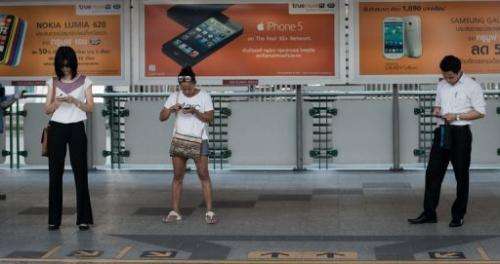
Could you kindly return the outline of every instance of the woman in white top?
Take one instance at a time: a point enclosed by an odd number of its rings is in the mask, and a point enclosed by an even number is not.
[[[89,225],[93,224],[93,219],[88,184],[87,151],[87,140],[84,123],[87,118],[87,113],[91,113],[93,109],[92,82],[85,76],[77,73],[78,63],[76,53],[71,47],[63,46],[58,48],[54,61],[55,72],[57,77],[52,78],[47,81],[48,91],[46,96],[45,111],[47,115],[51,115],[49,126],[48,138],[49,182],[49,230],[58,230],[61,223],[62,203],[62,183],[67,145],[69,145],[70,159],[75,179],[77,202],[77,218],[76,223],[81,231],[89,229]]]
[[[206,125],[213,120],[214,110],[211,98],[208,93],[197,88],[196,83],[195,74],[190,67],[185,67],[180,72],[178,78],[180,90],[169,97],[160,113],[159,121],[166,121],[174,112],[177,118],[174,133],[195,137],[201,137],[202,141],[201,152],[201,157],[194,161],[196,166],[198,175],[202,185],[203,194],[206,206],[205,222],[209,224],[215,224],[217,219],[212,208],[212,197],[211,182],[208,169],[208,157],[209,153],[208,144],[208,135]],[[182,220],[180,213],[180,202],[183,180],[185,173],[187,159],[183,157],[173,156],[172,159],[174,170],[174,176],[172,184],[172,209],[167,216],[163,218],[163,222],[170,223]]]

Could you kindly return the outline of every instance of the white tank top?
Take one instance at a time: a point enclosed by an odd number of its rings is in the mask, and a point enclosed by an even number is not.
[[[46,82],[47,86],[56,88],[55,96],[57,97],[70,95],[80,101],[86,102],[85,90],[89,88],[92,84],[89,78],[84,75],[79,75],[69,82],[65,82],[61,81],[56,78],[52,78]],[[86,120],[87,116],[85,112],[77,107],[76,105],[63,102],[60,106],[53,114],[50,120],[55,122],[67,124],[71,123],[75,123]]]

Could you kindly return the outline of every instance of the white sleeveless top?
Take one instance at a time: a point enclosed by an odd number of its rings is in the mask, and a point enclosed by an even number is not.
[[[214,110],[213,103],[210,94],[202,90],[200,90],[195,96],[189,97],[185,96],[182,92],[176,92],[171,94],[168,98],[164,106],[164,107],[169,108],[176,104],[176,101],[184,107],[193,107],[199,111],[203,113]],[[192,114],[183,114],[182,111],[177,114],[175,122],[176,122],[175,132],[186,135],[197,137],[201,136],[203,140],[208,140],[207,124],[201,121]]]
[[[85,90],[90,88],[92,84],[91,80],[84,75],[79,75],[69,82],[61,81],[56,78],[52,78],[46,81],[46,84],[51,90],[52,86],[56,88],[55,96],[57,97],[70,95],[80,101],[84,103],[86,102]],[[75,123],[86,120],[87,118],[86,112],[78,108],[76,105],[64,102],[63,102],[57,110],[53,114],[50,120],[56,122],[66,124]]]

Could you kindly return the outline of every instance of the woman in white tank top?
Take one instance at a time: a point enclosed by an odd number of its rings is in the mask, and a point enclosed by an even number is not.
[[[71,47],[63,46],[58,48],[54,61],[56,76],[47,81],[48,90],[46,98],[45,109],[46,114],[51,116],[49,126],[48,139],[49,179],[49,230],[58,230],[61,224],[62,204],[62,193],[64,166],[67,146],[69,146],[70,158],[75,180],[77,201],[77,218],[76,223],[81,231],[88,230],[93,220],[88,184],[87,149],[87,140],[84,123],[87,118],[87,113],[91,113],[93,108],[92,83],[85,75],[77,74],[78,63],[75,51]]]
[[[197,88],[195,74],[190,67],[184,67],[179,74],[178,78],[180,90],[169,97],[166,102],[160,113],[159,121],[166,121],[173,113],[176,117],[174,132],[184,135],[200,137],[202,141],[200,152],[200,157],[194,161],[196,166],[199,178],[201,182],[206,209],[205,220],[207,224],[216,224],[218,220],[212,207],[212,186],[208,168],[209,144],[206,126],[213,120],[214,110],[212,99],[208,93]],[[180,221],[182,218],[180,210],[180,201],[182,190],[182,185],[185,172],[187,159],[182,157],[171,154],[174,168],[174,175],[172,183],[172,209],[167,216],[163,217],[163,222],[170,223]]]

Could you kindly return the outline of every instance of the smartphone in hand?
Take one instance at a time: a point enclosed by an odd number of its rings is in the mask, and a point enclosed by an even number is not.
[[[186,106],[182,108],[184,114],[192,114],[192,112],[195,108],[191,106]]]
[[[66,100],[67,102],[67,96],[66,96],[61,93],[62,94],[57,95],[55,99],[59,101],[65,102]]]

